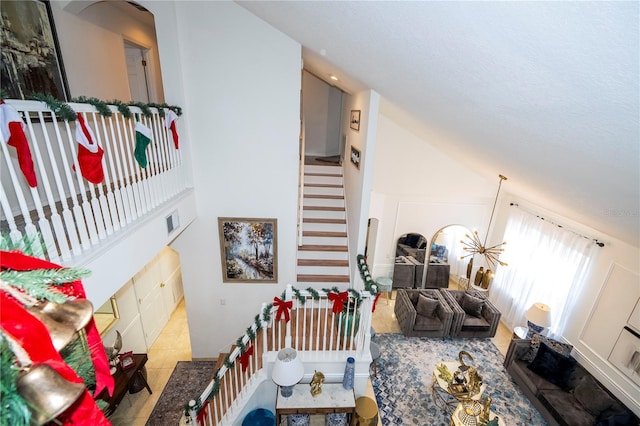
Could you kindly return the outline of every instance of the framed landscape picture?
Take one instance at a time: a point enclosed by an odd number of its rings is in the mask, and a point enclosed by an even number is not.
[[[360,125],[360,117],[361,111],[359,110],[351,110],[350,117],[350,128],[356,131],[359,131]]]
[[[273,283],[277,282],[277,219],[236,218],[220,217],[218,221],[222,268],[223,282],[249,283],[254,282]]]
[[[2,0],[2,18],[0,22],[2,37],[0,80],[8,98],[17,99],[28,99],[35,93],[48,94],[59,100],[65,101],[69,100],[69,91],[61,56],[50,5],[48,1],[35,0]]]

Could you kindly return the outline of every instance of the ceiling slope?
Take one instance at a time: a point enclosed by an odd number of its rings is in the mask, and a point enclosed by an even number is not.
[[[395,111],[402,111],[418,135],[435,132],[443,137],[428,140],[444,151],[459,158],[490,179],[500,172],[509,177],[510,191],[636,247],[640,246],[640,171],[639,2],[322,2],[318,1],[254,2],[238,1],[240,5],[302,44],[305,66],[322,78],[335,73],[341,80],[338,86],[351,93],[367,88],[375,89]]]

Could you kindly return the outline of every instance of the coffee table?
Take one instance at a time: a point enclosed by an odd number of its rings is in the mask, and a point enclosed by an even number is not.
[[[310,394],[310,389],[309,384],[298,384],[294,386],[293,394],[288,398],[283,398],[278,390],[276,401],[276,424],[280,426],[282,416],[290,414],[317,414],[340,413],[349,413],[352,419],[355,415],[356,403],[354,392],[352,389],[346,390],[341,383],[326,383],[322,385],[322,392],[315,397]]]
[[[436,364],[433,371],[433,377],[431,387],[431,391],[434,402],[436,406],[448,414],[452,412],[462,399],[456,396],[450,392],[447,382],[439,377],[438,365],[444,364],[451,373],[455,372],[461,364],[457,361],[449,360],[451,361],[442,361]],[[478,393],[469,398],[463,398],[476,401],[480,401],[482,395],[486,388],[486,386],[483,382]]]

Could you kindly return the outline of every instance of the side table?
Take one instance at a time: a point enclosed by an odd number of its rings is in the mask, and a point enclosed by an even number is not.
[[[115,411],[127,392],[135,393],[134,385],[141,384],[142,386],[136,391],[146,388],[151,395],[152,391],[145,378],[143,370],[148,358],[147,353],[141,354],[133,354],[134,366],[124,370],[118,364],[116,372],[113,374],[115,385],[113,395],[109,396],[105,388],[97,398],[102,399],[108,403],[108,407],[105,411],[105,415],[109,416]]]
[[[513,337],[515,339],[526,339],[528,335],[529,330],[527,327],[519,326],[514,328]]]
[[[309,384],[298,384],[294,386],[293,394],[287,398],[282,397],[279,390],[276,401],[276,424],[280,426],[282,416],[290,414],[316,414],[339,413],[350,413],[352,419],[355,414],[356,403],[353,389],[347,391],[341,383],[326,383],[322,385],[322,392],[315,397],[311,395]]]

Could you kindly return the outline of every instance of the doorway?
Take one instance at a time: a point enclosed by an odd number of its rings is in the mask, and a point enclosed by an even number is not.
[[[149,79],[147,65],[148,63],[147,58],[149,49],[139,46],[125,40],[124,44],[128,78],[131,100],[136,102],[149,103],[150,99]]]

